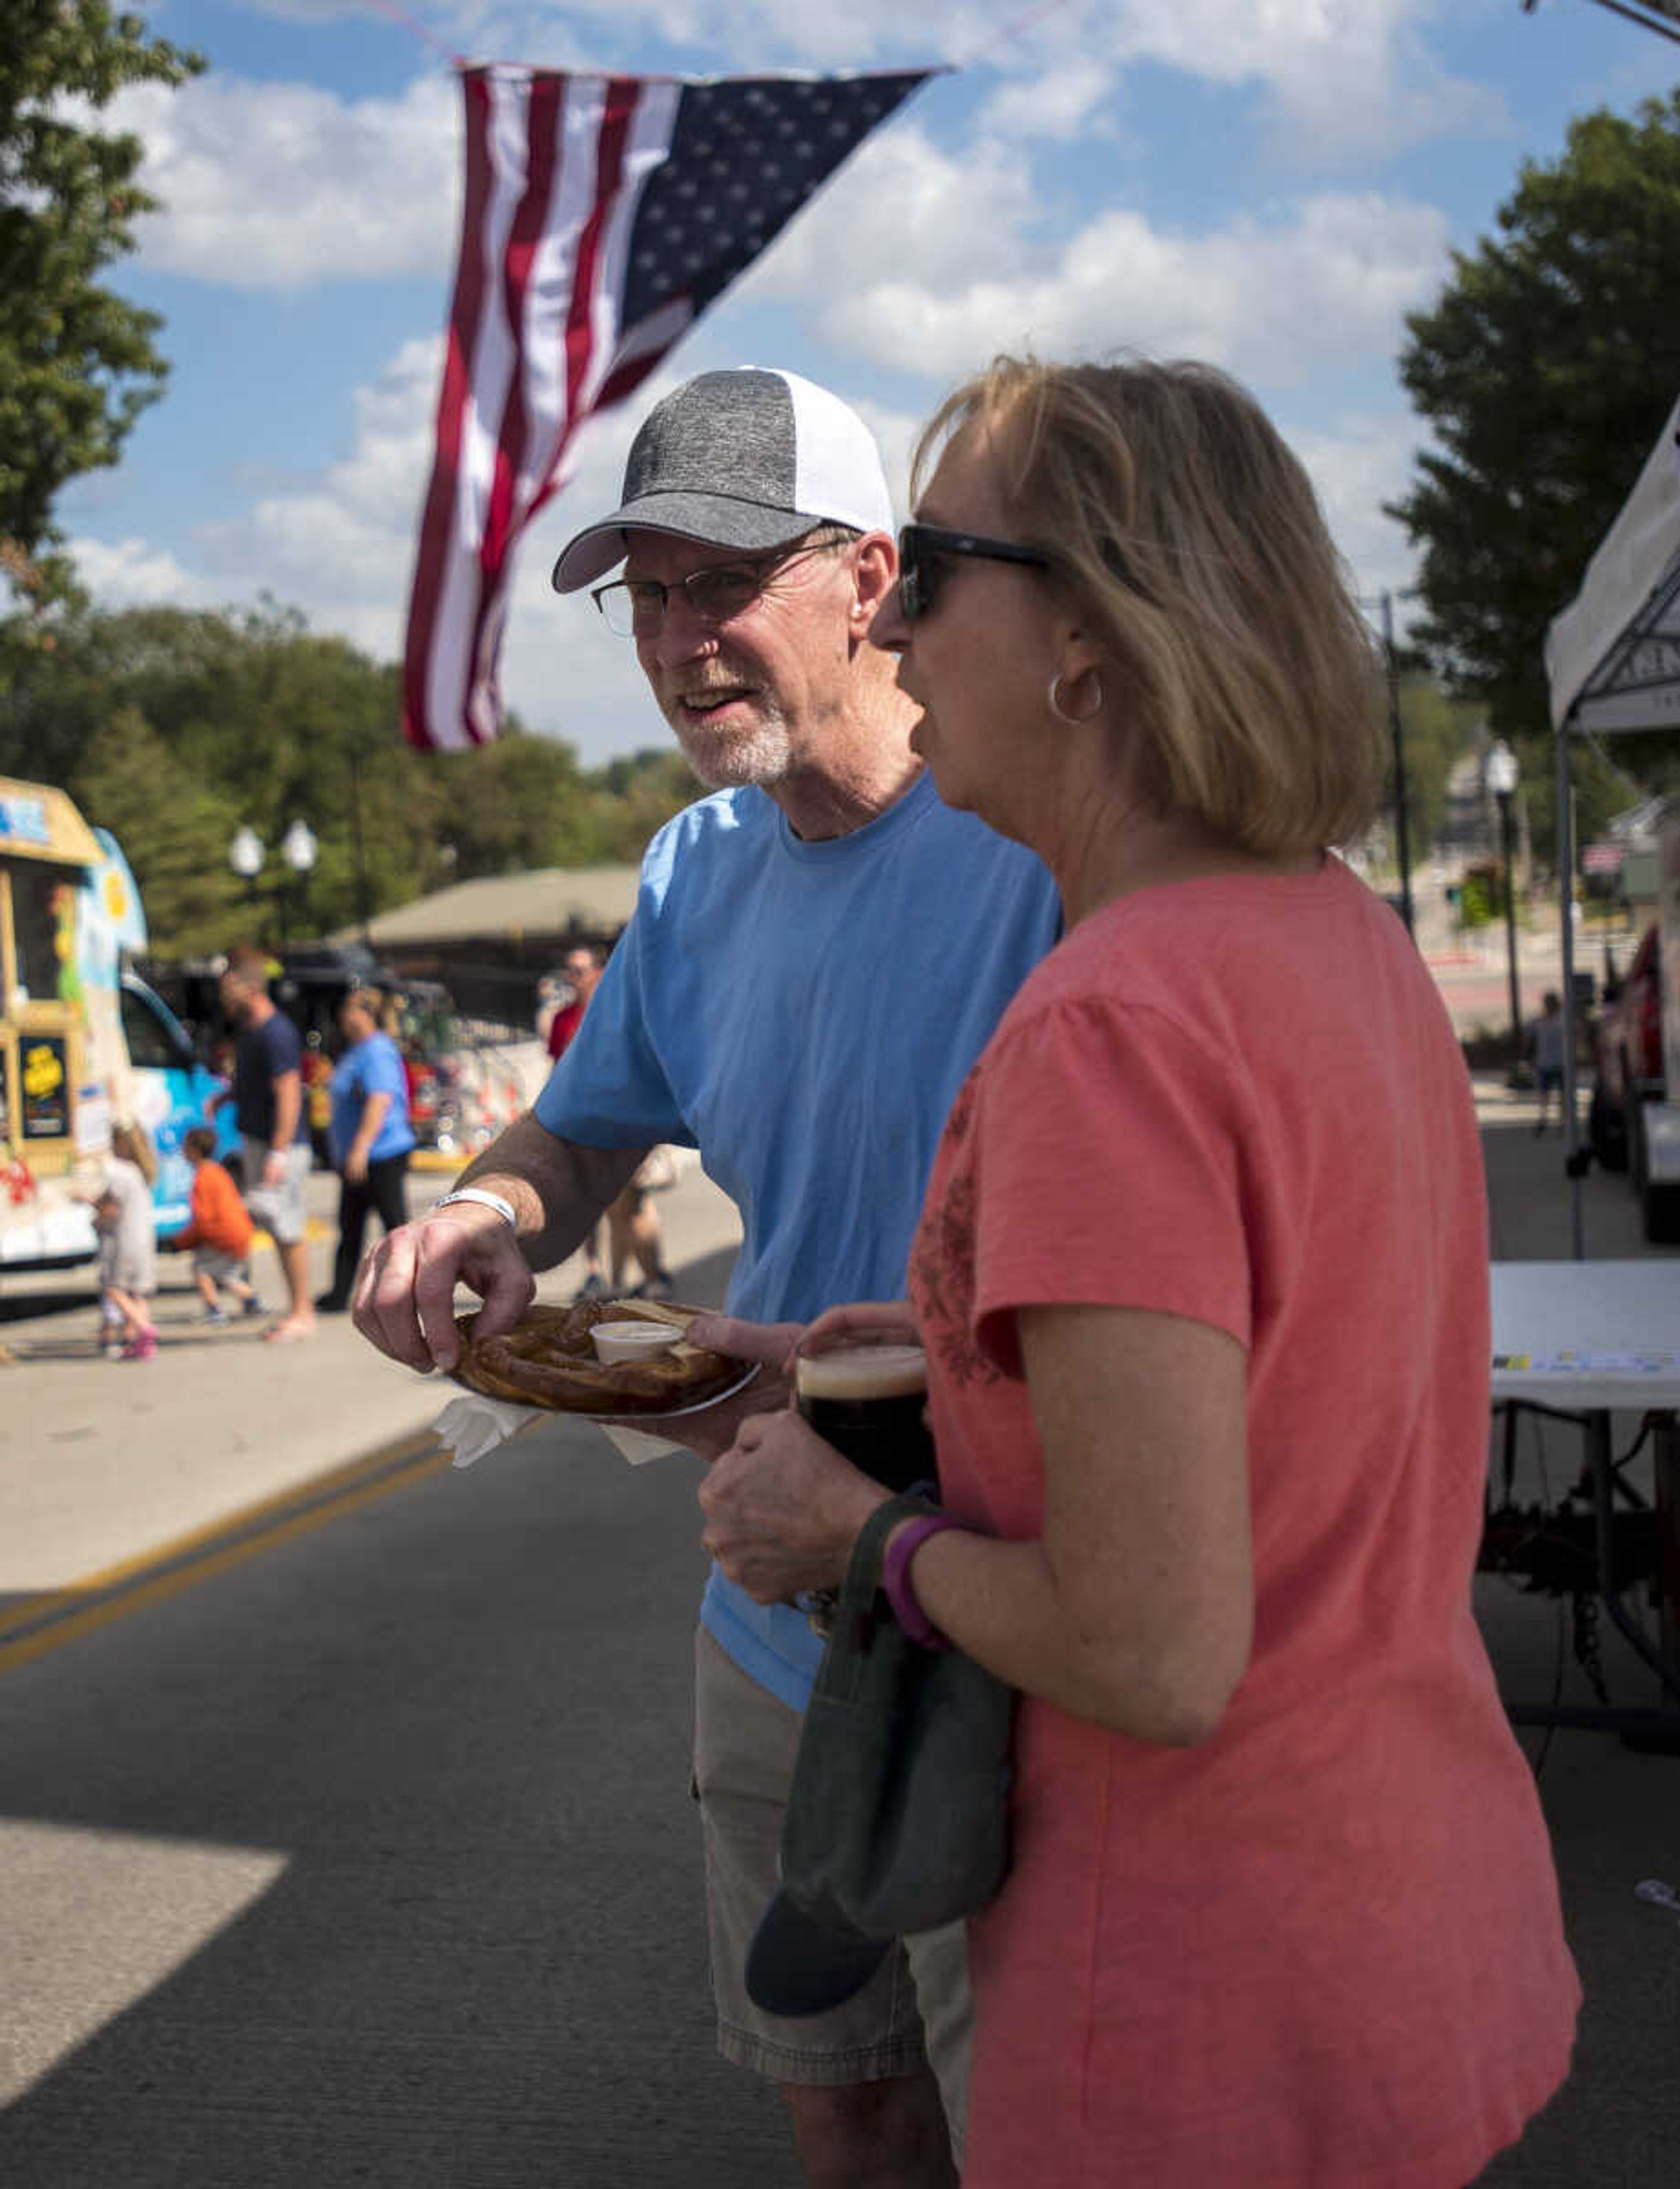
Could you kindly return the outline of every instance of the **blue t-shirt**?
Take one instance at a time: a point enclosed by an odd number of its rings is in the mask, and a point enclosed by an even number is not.
[[[392,1037],[376,1030],[345,1052],[334,1070],[329,1085],[330,1101],[329,1146],[333,1165],[340,1168],[359,1127],[366,1097],[381,1092],[392,1098],[369,1151],[369,1161],[376,1162],[408,1152],[416,1144],[410,1120],[407,1081],[400,1051]]]
[[[903,1297],[908,1252],[941,1129],[955,1094],[1011,996],[1061,930],[1055,885],[1035,856],[942,805],[927,775],[868,826],[830,841],[800,841],[775,804],[755,788],[721,792],[686,810],[656,835],[644,860],[638,904],[574,1038],[536,1102],[535,1117],[552,1134],[591,1146],[691,1145],[740,1212],[744,1236],[728,1292],[729,1311],[757,1321],[806,1320],[840,1301]],[[805,1615],[788,1606],[759,1606],[714,1570],[701,1620],[742,1668],[796,1707],[803,1707],[822,1649]]]
[[[241,1136],[273,1144],[275,1112],[274,1081],[288,1072],[302,1072],[302,1039],[291,1018],[276,1009],[258,1026],[247,1026],[239,1035],[235,1054],[235,1087],[236,1122]],[[295,1142],[308,1139],[307,1108],[301,1089]]]

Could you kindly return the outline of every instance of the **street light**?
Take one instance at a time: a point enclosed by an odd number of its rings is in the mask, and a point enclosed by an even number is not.
[[[228,859],[232,870],[245,882],[248,902],[255,902],[256,880],[264,863],[265,851],[262,840],[250,826],[242,824],[229,845]]]
[[[1508,976],[1513,1070],[1521,1055],[1522,1027],[1518,968],[1512,824],[1512,806],[1519,779],[1518,760],[1509,745],[1502,739],[1495,742],[1485,757],[1484,780],[1497,802],[1501,819],[1502,851],[1504,867]]]
[[[291,823],[282,840],[280,853],[297,880],[300,911],[306,911],[308,877],[317,860],[319,851],[318,840],[305,821],[299,817]]]

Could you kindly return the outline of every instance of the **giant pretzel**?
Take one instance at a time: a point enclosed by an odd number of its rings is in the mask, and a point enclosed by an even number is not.
[[[684,1332],[699,1309],[642,1300],[587,1300],[569,1307],[535,1305],[506,1335],[479,1340],[473,1337],[476,1313],[456,1319],[463,1349],[454,1372],[456,1380],[484,1395],[528,1406],[596,1415],[658,1414],[699,1405],[736,1383],[743,1372],[740,1363],[679,1340],[670,1350],[636,1361],[606,1365],[597,1358],[590,1333],[597,1323],[612,1321],[648,1321]]]

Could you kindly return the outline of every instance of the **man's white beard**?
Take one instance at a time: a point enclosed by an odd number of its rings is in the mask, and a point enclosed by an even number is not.
[[[704,724],[686,725],[676,732],[686,760],[697,778],[708,790],[754,784],[766,788],[784,780],[791,766],[791,743],[778,711],[770,710],[747,733],[725,731],[712,735]]]

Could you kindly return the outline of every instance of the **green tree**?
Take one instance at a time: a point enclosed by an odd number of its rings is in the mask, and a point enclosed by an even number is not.
[[[146,906],[154,953],[162,958],[215,950],[254,932],[272,943],[281,935],[281,890],[291,934],[331,932],[458,880],[542,868],[637,859],[652,832],[697,792],[681,756],[662,749],[585,772],[568,743],[530,734],[512,717],[497,743],[472,753],[418,754],[401,740],[397,668],[373,662],[343,639],[312,633],[296,612],[265,600],[249,610],[214,613],[155,608],[105,614],[72,608],[55,619],[54,646],[26,657],[0,719],[0,772],[60,785],[124,844]],[[291,821],[307,821],[319,844],[306,892],[291,884],[278,849]],[[253,828],[269,853],[252,898],[230,872],[228,849],[240,826]]]
[[[161,393],[167,367],[153,344],[161,320],[115,295],[98,280],[103,269],[133,248],[133,221],[156,204],[134,181],[144,149],[133,134],[107,133],[88,123],[122,87],[147,81],[176,86],[204,66],[201,57],[150,37],[140,16],[115,14],[105,0],[8,0],[0,12],[0,564],[15,597],[36,609],[71,588],[53,515],[55,497],[71,478],[115,463],[136,416]]]
[[[120,709],[92,735],[75,785],[77,800],[89,821],[110,829],[121,842],[139,887],[155,953],[167,956],[205,954],[226,948],[250,924],[240,884],[229,867],[225,849],[239,823],[239,811],[227,795],[205,782],[133,707]]]
[[[1406,778],[1410,848],[1414,863],[1424,861],[1441,835],[1446,812],[1448,778],[1454,765],[1471,743],[1481,710],[1470,702],[1456,699],[1424,668],[1414,667],[1401,669],[1399,697]],[[1394,787],[1391,777],[1386,794],[1387,810],[1392,812]]]
[[[1435,308],[1411,315],[1399,371],[1437,445],[1418,455],[1412,489],[1391,508],[1422,551],[1419,584],[1428,617],[1417,635],[1456,693],[1482,703],[1492,729],[1518,747],[1537,827],[1550,835],[1549,710],[1541,648],[1547,624],[1577,591],[1587,562],[1641,468],[1680,386],[1680,312],[1675,305],[1675,269],[1680,266],[1680,93],[1642,105],[1634,120],[1599,110],[1574,122],[1559,161],[1524,165],[1516,192],[1497,213],[1500,237],[1454,257],[1453,275]]]

